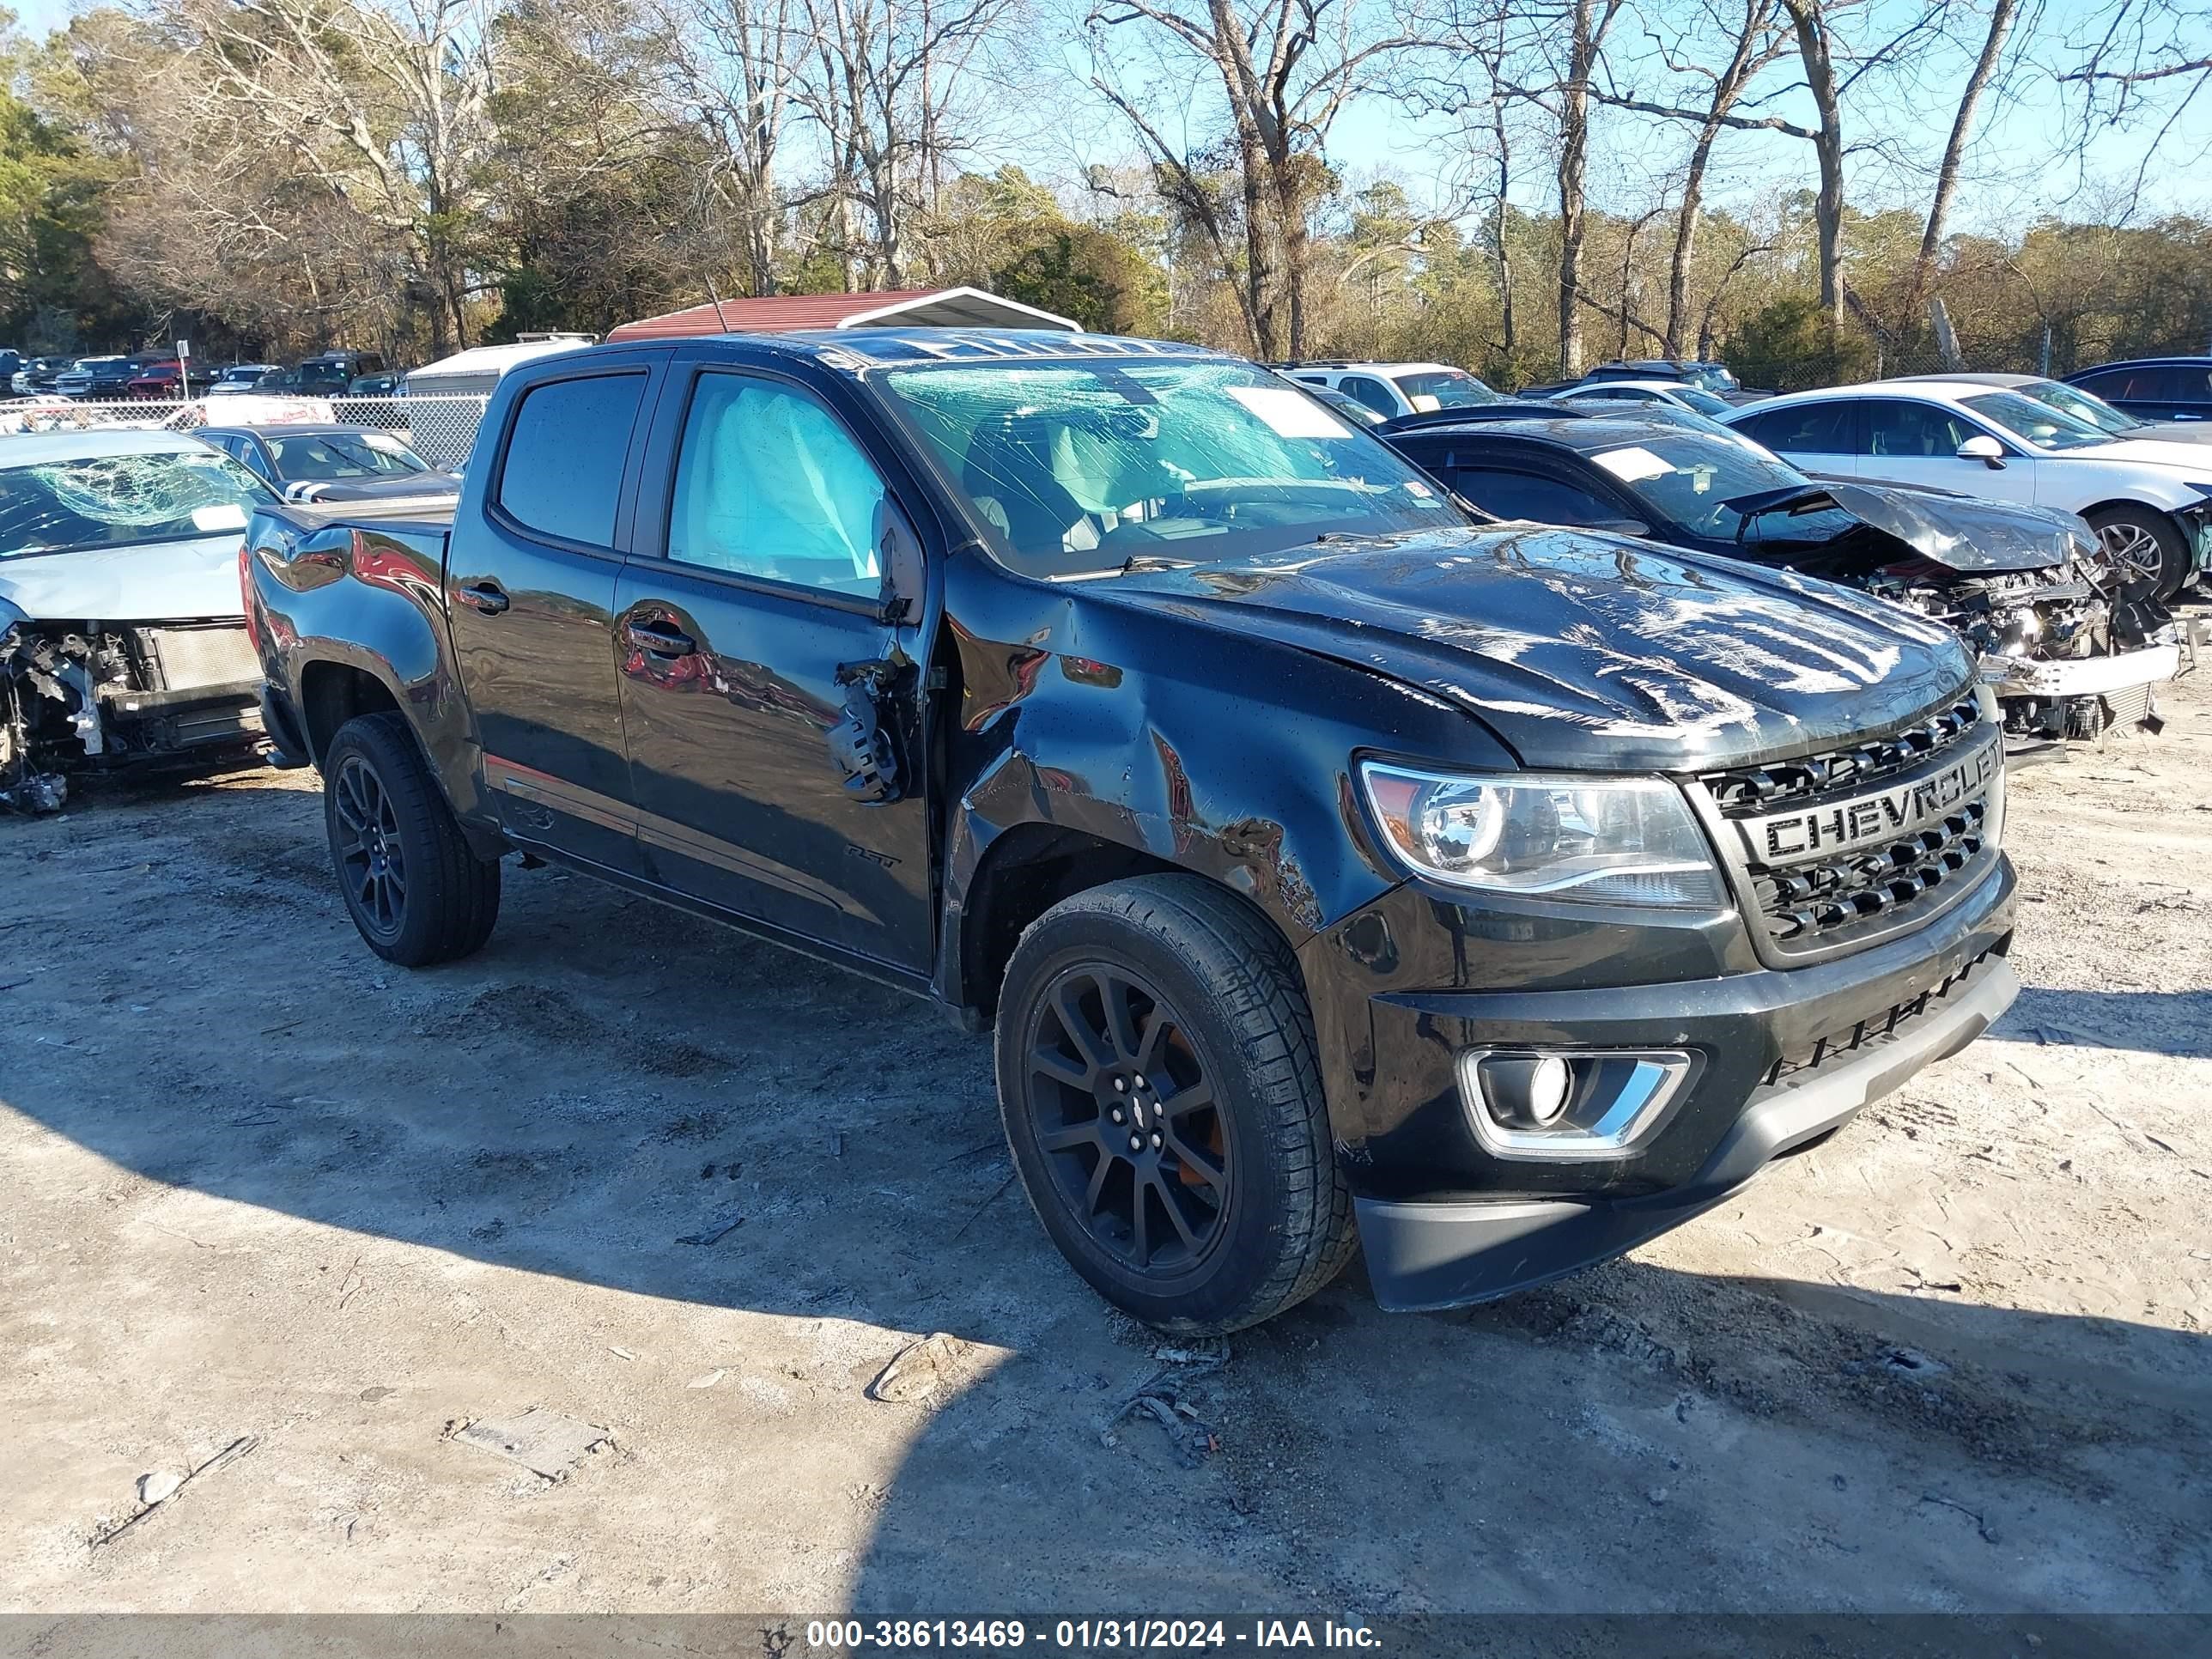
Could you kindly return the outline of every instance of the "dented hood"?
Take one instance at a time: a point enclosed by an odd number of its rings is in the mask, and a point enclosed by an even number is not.
[[[1596,770],[1695,770],[1799,753],[1897,722],[1962,693],[1972,679],[1968,652],[1951,631],[1881,601],[1797,574],[1582,531],[1515,527],[1444,532],[1388,543],[1333,542],[1237,562],[1128,574],[1085,586],[1108,601],[1156,608],[1350,662],[1458,705],[1483,720],[1526,766]]]
[[[1889,535],[1923,557],[1959,573],[2008,573],[2057,567],[2097,552],[2095,535],[2078,514],[2016,503],[1978,500],[1945,492],[1891,485],[1879,485],[1817,477],[1813,487],[1734,501],[1728,505],[1744,514],[1760,540],[1790,540],[1771,516],[1826,498],[1868,526]]]
[[[242,533],[233,530],[207,538],[0,559],[0,597],[33,620],[122,623],[240,617],[242,605],[237,562]]]

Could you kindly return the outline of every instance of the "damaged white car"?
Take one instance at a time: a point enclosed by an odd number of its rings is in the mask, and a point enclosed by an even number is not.
[[[261,742],[259,664],[242,618],[237,560],[249,508],[275,499],[273,491],[240,464],[191,437],[152,431],[100,431],[0,437],[0,803],[33,812],[59,808],[72,774],[233,756]]]

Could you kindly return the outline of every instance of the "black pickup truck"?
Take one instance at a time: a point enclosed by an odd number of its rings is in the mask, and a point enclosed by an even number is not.
[[[2014,994],[2000,732],[1957,639],[1897,607],[1808,579],[1587,531],[1492,523],[1283,380],[1202,348],[1078,335],[881,331],[606,346],[526,365],[501,381],[457,503],[261,508],[240,553],[271,738],[324,776],[328,835],[343,896],[372,950],[410,966],[467,955],[493,928],[505,854],[541,856],[848,966],[995,1033],[1000,1106],[1018,1169],[1042,1224],[1076,1268],[1114,1304],[1162,1326],[1224,1331],[1267,1317],[1319,1288],[1361,1243],[1384,1305],[1429,1309],[1493,1297],[1616,1254],[1702,1211],[1984,1030]]]

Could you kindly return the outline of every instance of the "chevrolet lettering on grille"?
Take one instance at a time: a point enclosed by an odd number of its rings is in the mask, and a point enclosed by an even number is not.
[[[1824,856],[1911,835],[1939,820],[1961,805],[1979,798],[2002,764],[2002,738],[1994,736],[1972,754],[1955,758],[1933,773],[1845,800],[1734,820],[1747,858],[1756,865],[1771,866]]]

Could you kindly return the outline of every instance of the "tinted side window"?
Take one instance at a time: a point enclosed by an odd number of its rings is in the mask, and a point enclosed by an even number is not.
[[[2130,395],[2130,379],[2128,370],[2108,370],[2083,376],[2073,383],[2093,394],[2106,399],[2124,398]]]
[[[678,457],[668,537],[670,559],[738,574],[842,592],[873,596],[882,586],[874,549],[878,510],[885,493],[880,477],[841,424],[809,395],[791,387],[729,374],[701,376],[687,416]]]
[[[2204,369],[2179,366],[2171,366],[2137,370],[2130,377],[2125,395],[2138,400],[2199,404],[2212,400],[2212,390],[2208,390],[2208,374]]]
[[[1587,526],[1626,517],[1624,510],[1608,504],[1589,490],[1564,482],[1528,473],[1461,465],[1449,475],[1458,493],[1497,518],[1547,524]]]
[[[1354,375],[1345,377],[1338,389],[1346,395],[1387,416],[1394,416],[1399,413],[1399,405],[1390,391],[1378,380],[1370,377]]]
[[[630,438],[647,380],[643,372],[631,372],[556,380],[526,392],[510,431],[498,489],[498,506],[522,526],[563,539],[598,546],[613,545],[617,503]]]
[[[1876,457],[1954,459],[1960,444],[1980,430],[1939,406],[1890,399],[1869,399],[1864,404],[1867,453]]]
[[[1851,406],[1847,401],[1789,407],[1752,416],[1733,423],[1766,449],[1781,453],[1842,454],[1853,453]]]

